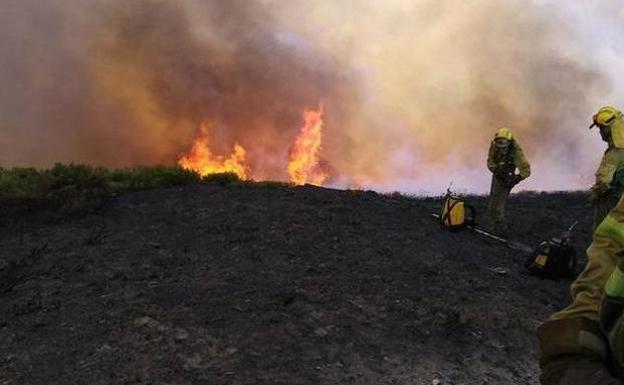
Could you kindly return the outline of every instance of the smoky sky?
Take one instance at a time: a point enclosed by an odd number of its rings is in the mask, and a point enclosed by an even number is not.
[[[191,7],[180,2],[151,1],[93,1],[88,7],[75,1],[52,1],[42,5],[36,1],[2,2],[0,13],[4,17],[1,48],[8,55],[4,57],[1,78],[4,85],[0,105],[3,150],[0,160],[7,164],[45,165],[57,161],[80,161],[118,166],[174,162],[189,143],[199,122],[207,120],[214,126],[214,145],[217,151],[228,152],[236,141],[248,147],[251,157],[278,156],[294,137],[304,108],[316,108],[323,99],[330,99],[349,84],[332,69],[331,63],[315,56],[313,49],[299,49],[281,41],[270,10],[248,1],[217,1],[196,3]],[[201,21],[191,22],[190,11],[202,15]]]
[[[578,188],[591,179],[602,144],[586,130],[590,115],[602,104],[614,104],[612,70],[595,59],[574,13],[545,1],[472,1],[390,0],[383,3],[358,0],[305,2],[268,0],[246,1],[78,0],[10,1],[0,3],[0,82],[0,166],[47,166],[58,161],[125,167],[141,164],[172,164],[190,145],[199,122],[209,122],[214,153],[228,155],[236,142],[246,147],[254,178],[284,179],[288,150],[298,131],[303,110],[323,104],[326,110],[322,157],[334,174],[334,182],[344,186],[365,185],[389,189],[418,189],[419,185],[435,188],[454,178],[474,190],[485,190],[487,182],[484,160],[490,138],[501,125],[511,127],[534,165],[533,189]]]

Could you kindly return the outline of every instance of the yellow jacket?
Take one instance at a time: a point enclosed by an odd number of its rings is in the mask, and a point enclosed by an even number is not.
[[[504,173],[515,173],[517,167],[520,176],[524,179],[530,176],[531,172],[530,165],[524,154],[522,149],[516,140],[513,139],[507,152],[500,151],[495,145],[493,140],[490,146],[487,162],[488,169],[495,175],[502,171]],[[508,169],[506,170],[501,170],[501,168]]]
[[[552,315],[538,330],[540,350],[540,365],[542,369],[542,384],[560,384],[558,378],[568,371],[572,374],[579,375],[578,359],[585,360],[582,365],[593,367],[597,375],[600,368],[610,367],[615,370],[615,375],[622,380],[624,371],[624,316],[623,312],[624,278],[618,265],[624,251],[624,201],[620,201],[595,230],[592,243],[587,250],[587,261],[584,269],[571,285],[572,303],[564,309]],[[622,384],[619,382],[609,382],[602,375],[603,384]],[[564,382],[582,384],[589,383],[580,379],[576,382]]]
[[[604,190],[611,188],[616,188],[616,193],[620,193],[624,187],[624,149],[618,148],[611,145],[604,154],[598,170],[596,172],[596,184],[594,188]]]

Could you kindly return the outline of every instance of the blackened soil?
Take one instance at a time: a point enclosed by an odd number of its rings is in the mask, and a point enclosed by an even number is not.
[[[568,302],[568,282],[542,280],[522,274],[523,254],[469,232],[455,234],[444,232],[429,215],[439,209],[440,199],[416,199],[358,191],[340,191],[311,187],[196,186],[119,195],[97,212],[62,223],[7,219],[0,225],[0,384],[387,384],[536,384],[537,375],[535,329],[538,321]],[[581,221],[576,243],[580,255],[589,242],[589,206],[582,194],[524,194],[515,196],[508,205],[514,239],[533,245],[543,238],[558,235],[574,220]],[[483,208],[483,198],[473,198],[480,212]]]

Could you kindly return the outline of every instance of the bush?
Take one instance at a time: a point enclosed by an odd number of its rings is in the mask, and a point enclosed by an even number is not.
[[[37,196],[40,192],[48,189],[51,183],[50,179],[43,176],[41,172],[33,168],[14,168],[9,170],[0,168],[0,196],[7,197],[12,197],[22,199],[26,199]]]
[[[51,170],[42,172],[49,174],[51,181],[50,190],[62,189],[69,187],[80,189],[97,189],[106,188],[108,183],[109,173],[107,169],[100,167],[96,168],[86,165],[78,165],[72,164],[66,165],[57,163]]]
[[[111,169],[75,164],[55,164],[51,169],[43,170],[32,168],[24,168],[0,169],[0,208],[6,207],[13,212],[35,211],[46,208],[54,208],[54,210],[73,214],[79,214],[101,204],[110,193],[155,188],[163,188],[196,183],[214,183],[222,185],[242,185],[252,187],[268,187],[287,186],[279,182],[261,182],[243,181],[234,173],[222,173],[200,176],[197,172],[176,166],[146,166],[124,169]]]
[[[94,167],[86,165],[68,164],[56,164],[51,169],[43,170],[38,170],[34,168],[24,168],[18,167],[10,169],[0,168],[0,196],[5,198],[34,199],[42,198],[52,193],[56,194],[60,191],[69,189],[76,190],[100,190],[110,192],[126,191],[155,188],[163,188],[194,183],[207,182],[218,182],[223,184],[241,181],[235,174],[231,173],[209,175],[202,178],[197,172],[176,166],[144,166],[126,169],[115,169],[111,170],[101,167]]]
[[[242,182],[240,178],[236,173],[232,172],[224,172],[226,173],[221,173],[209,174],[202,177],[203,182],[211,183],[215,183],[225,185]]]
[[[109,180],[109,185],[114,191],[170,187],[187,184],[200,182],[201,178],[199,174],[194,171],[175,166],[154,166],[150,167],[144,166],[128,169],[115,170],[111,172]]]

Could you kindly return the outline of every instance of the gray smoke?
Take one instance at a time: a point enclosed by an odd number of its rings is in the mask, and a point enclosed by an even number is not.
[[[540,189],[578,188],[590,183],[602,146],[596,134],[586,130],[591,115],[601,104],[618,104],[616,69],[622,60],[608,38],[618,36],[622,19],[617,2],[606,0],[586,5],[563,5],[550,1],[478,1],[389,0],[382,3],[359,0],[281,1],[277,0],[237,1],[95,0],[88,2],[77,0],[11,0],[0,3],[0,82],[0,164],[46,166],[58,161],[123,166],[174,162],[187,149],[201,120],[211,123],[214,153],[228,154],[236,141],[247,149],[254,178],[284,179],[287,152],[300,126],[302,110],[324,103],[326,110],[323,157],[333,171],[336,185],[434,192],[452,180],[465,188],[483,192],[487,187],[487,171],[483,168],[488,142],[498,127],[510,126],[535,166],[534,178],[525,186]],[[608,14],[598,30],[592,29],[592,18]]]

